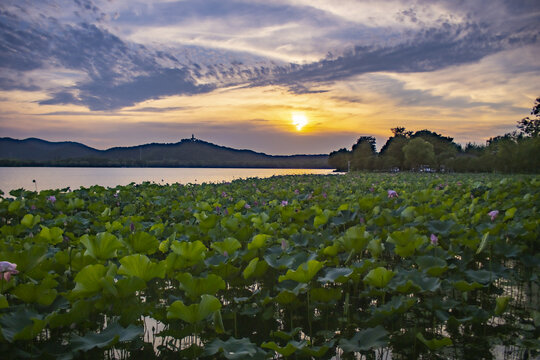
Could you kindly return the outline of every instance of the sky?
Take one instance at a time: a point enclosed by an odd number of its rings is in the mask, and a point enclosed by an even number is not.
[[[276,155],[329,153],[340,148],[350,148],[360,136],[375,136],[379,148],[387,141],[393,127],[400,126],[413,131],[428,129],[454,138],[455,142],[484,144],[487,139],[515,130],[517,121],[528,115],[540,91],[540,8],[539,0],[420,0],[416,1],[290,0],[77,0],[69,1],[1,0],[0,5],[0,136],[20,139],[36,137],[51,141],[76,141],[100,149],[149,143],[174,143],[191,136],[220,145],[258,151]]]

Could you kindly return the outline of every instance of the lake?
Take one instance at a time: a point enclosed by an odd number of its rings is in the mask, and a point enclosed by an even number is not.
[[[231,168],[93,168],[59,167],[0,167],[0,190],[7,194],[14,189],[38,190],[55,189],[69,187],[74,190],[80,187],[88,187],[94,185],[100,185],[106,187],[114,187],[118,185],[126,185],[132,183],[141,183],[147,181],[160,184],[185,183],[213,183],[253,177],[265,178],[277,175],[324,174],[332,174],[332,169],[275,169]]]

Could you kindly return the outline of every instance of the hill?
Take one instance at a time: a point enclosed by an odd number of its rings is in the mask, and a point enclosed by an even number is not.
[[[243,149],[242,150],[221,146],[197,139],[184,139],[179,142],[170,144],[154,143],[129,147],[116,147],[105,150],[100,150],[75,142],[51,142],[35,138],[19,140],[6,137],[0,139],[0,166],[89,166],[122,167],[236,167],[273,168],[329,168],[327,155],[305,155],[275,156]]]

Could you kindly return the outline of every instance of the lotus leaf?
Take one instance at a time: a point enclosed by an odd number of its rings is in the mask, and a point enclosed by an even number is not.
[[[286,274],[279,276],[278,282],[281,282],[285,280],[293,280],[300,283],[306,283],[310,281],[317,273],[323,266],[323,263],[316,260],[311,260],[302,264],[295,270],[288,270]]]
[[[214,354],[222,353],[225,358],[231,360],[242,359],[246,359],[252,358],[260,351],[254,343],[250,342],[248,338],[235,339],[231,337],[227,341],[223,341],[218,338],[214,339],[211,343],[205,345],[204,355],[207,356],[216,355]]]
[[[199,262],[204,260],[206,256],[207,249],[201,241],[198,240],[193,242],[186,242],[174,241],[171,246],[171,248],[175,254],[177,254],[184,262],[186,266],[191,266]]]
[[[115,324],[111,324],[104,330],[98,333],[90,332],[87,333],[83,336],[73,335],[70,340],[70,347],[73,352],[81,351],[85,352],[95,348],[107,348],[119,342],[124,342],[133,340],[143,334],[143,328],[134,325],[130,325],[125,328],[115,322]]]
[[[297,351],[302,349],[307,346],[307,341],[302,341],[298,342],[298,341],[291,340],[283,347],[280,346],[273,341],[268,342],[264,342],[261,346],[262,348],[266,348],[274,351],[286,357],[290,356]]]
[[[235,252],[242,247],[241,243],[236,239],[232,237],[227,237],[227,238],[220,242],[212,242],[211,247],[221,253],[222,255],[226,253],[230,256]]]
[[[151,255],[157,251],[159,246],[159,242],[155,236],[150,234],[146,232],[137,232],[131,235],[125,240],[127,245],[130,249],[132,253],[139,254],[137,253]]]
[[[353,273],[353,270],[349,268],[326,268],[324,274],[325,275],[316,279],[320,282],[325,283],[332,282],[332,283],[336,282],[336,281],[341,283],[346,282],[348,277]]]
[[[254,236],[252,240],[247,246],[248,250],[255,250],[264,247],[269,240],[272,239],[270,235],[263,234],[259,234]]]
[[[48,227],[41,225],[42,229],[38,235],[38,238],[44,241],[53,245],[55,245],[63,241],[63,230],[57,227],[53,227],[49,229]]]
[[[176,276],[176,278],[179,282],[179,287],[185,291],[186,295],[193,299],[198,299],[201,295],[206,294],[216,294],[220,290],[224,290],[226,285],[224,280],[219,276],[214,274],[210,274],[205,277],[194,277],[189,273],[181,273]]]
[[[442,339],[433,339],[429,340],[425,339],[425,338],[422,333],[417,333],[416,337],[425,345],[431,350],[437,350],[443,347],[448,346],[452,346],[453,344],[452,340],[451,339],[447,337],[443,337]]]
[[[377,326],[377,327],[365,329],[357,332],[351,339],[346,339],[342,338],[339,342],[339,346],[345,353],[365,351],[375,348],[383,347],[387,345],[387,341],[388,332],[381,326]]]
[[[194,324],[200,322],[213,313],[221,309],[221,302],[214,296],[205,294],[201,296],[201,299],[200,303],[187,306],[180,300],[177,300],[170,305],[167,310],[167,319],[180,319],[191,324]]]
[[[393,271],[385,269],[384,267],[377,267],[377,268],[370,270],[367,275],[363,279],[365,283],[374,287],[380,288],[384,288],[394,276],[395,274]]]
[[[121,264],[120,268],[118,270],[118,274],[133,276],[139,277],[146,282],[154,278],[164,278],[165,274],[166,268],[165,262],[153,263],[147,256],[140,254],[136,254],[132,255],[126,256],[119,260]]]
[[[40,222],[40,216],[38,215],[35,216],[31,214],[26,214],[21,221],[21,224],[26,227],[28,228],[32,228]]]
[[[123,248],[122,242],[114,235],[108,232],[100,232],[95,237],[91,237],[88,235],[83,235],[80,239],[80,241],[86,248],[84,255],[88,255],[96,259],[101,260],[106,260],[117,256],[117,250]]]
[[[51,304],[55,299],[57,295],[57,290],[54,288],[59,284],[50,274],[41,281],[41,282],[37,284],[31,283],[27,283],[21,284],[14,288],[11,293],[23,301],[27,303],[37,303],[41,305],[47,306]]]

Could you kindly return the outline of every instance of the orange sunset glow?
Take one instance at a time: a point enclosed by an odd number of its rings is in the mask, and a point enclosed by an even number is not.
[[[489,138],[515,129],[516,121],[525,116],[538,93],[540,51],[537,21],[540,7],[533,2],[493,1],[487,15],[480,0],[457,4],[447,1],[423,2],[390,1],[378,2],[346,0],[338,3],[319,1],[230,2],[162,1],[95,1],[88,7],[69,2],[34,2],[22,12],[15,1],[3,1],[0,73],[0,134],[17,139],[36,137],[51,141],[76,141],[101,149],[155,142],[174,142],[192,136],[225,146],[250,149],[271,154],[321,154],[352,145],[359,136],[375,136],[379,149],[397,125],[414,131],[428,129],[454,138],[460,144],[471,142],[482,144]]]

